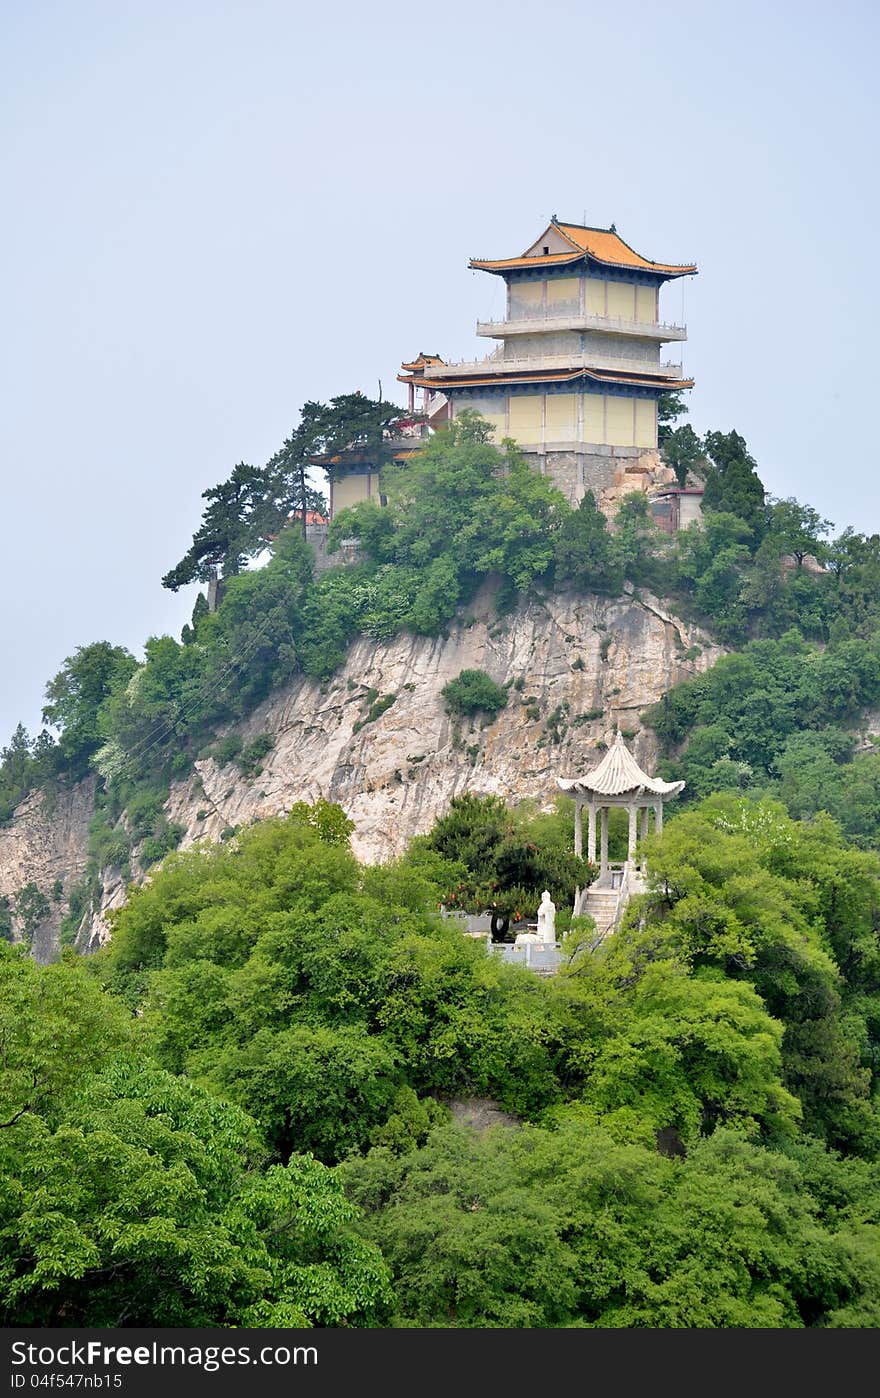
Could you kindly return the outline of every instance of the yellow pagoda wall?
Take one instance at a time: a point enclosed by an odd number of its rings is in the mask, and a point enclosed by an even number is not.
[[[352,507],[370,498],[379,499],[379,474],[375,472],[347,474],[332,482],[331,489],[331,513],[334,517],[343,509]]]
[[[656,404],[653,399],[589,392],[580,393],[487,395],[462,401],[457,405],[456,416],[466,408],[479,412],[494,428],[493,441],[497,444],[507,435],[527,448],[565,442],[627,447],[654,448],[657,444]]]
[[[510,319],[541,319],[582,313],[656,325],[659,319],[659,296],[657,287],[602,278],[572,276],[523,281],[511,281],[509,285],[507,314]]]
[[[544,395],[540,394],[510,395],[508,411],[509,435],[522,445],[540,445],[544,441],[543,420]]]

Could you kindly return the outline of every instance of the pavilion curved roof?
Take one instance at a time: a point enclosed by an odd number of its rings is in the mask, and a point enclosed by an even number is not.
[[[600,763],[591,771],[580,777],[571,779],[557,778],[557,785],[564,791],[574,794],[617,796],[646,793],[662,797],[671,797],[679,794],[685,785],[685,781],[667,782],[651,777],[643,771],[625,745],[622,735],[618,732],[616,739]]]

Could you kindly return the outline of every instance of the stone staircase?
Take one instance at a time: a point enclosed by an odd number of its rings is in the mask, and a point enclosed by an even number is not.
[[[646,886],[642,871],[629,865],[620,865],[600,876],[598,880],[581,892],[576,899],[574,909],[575,915],[586,915],[593,919],[596,929],[595,947],[616,928],[631,895],[646,892]]]
[[[604,939],[613,929],[617,916],[621,890],[619,888],[599,887],[592,885],[582,894],[579,904],[579,914],[591,917],[595,923],[598,940]]]

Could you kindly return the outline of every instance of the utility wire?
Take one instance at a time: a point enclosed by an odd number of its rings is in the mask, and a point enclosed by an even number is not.
[[[219,695],[226,689],[242,665],[250,658],[265,635],[269,619],[265,618],[263,623],[248,639],[241,648],[228,659],[217,676],[190,697],[187,703],[181,704],[173,718],[160,720],[158,727],[145,735],[124,752],[128,759],[142,758],[175,732],[179,724],[198,710],[208,698]],[[229,676],[224,680],[223,675]]]

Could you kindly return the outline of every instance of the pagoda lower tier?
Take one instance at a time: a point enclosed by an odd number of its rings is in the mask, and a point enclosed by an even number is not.
[[[584,445],[648,449],[657,447],[657,401],[662,393],[691,387],[693,381],[671,376],[629,375],[577,366],[533,371],[459,374],[450,366],[449,373],[399,377],[424,391],[432,426],[453,420],[464,409],[476,410],[492,425],[496,442],[511,436],[525,451],[576,450]],[[446,401],[446,413],[441,417],[435,400],[440,393]]]

